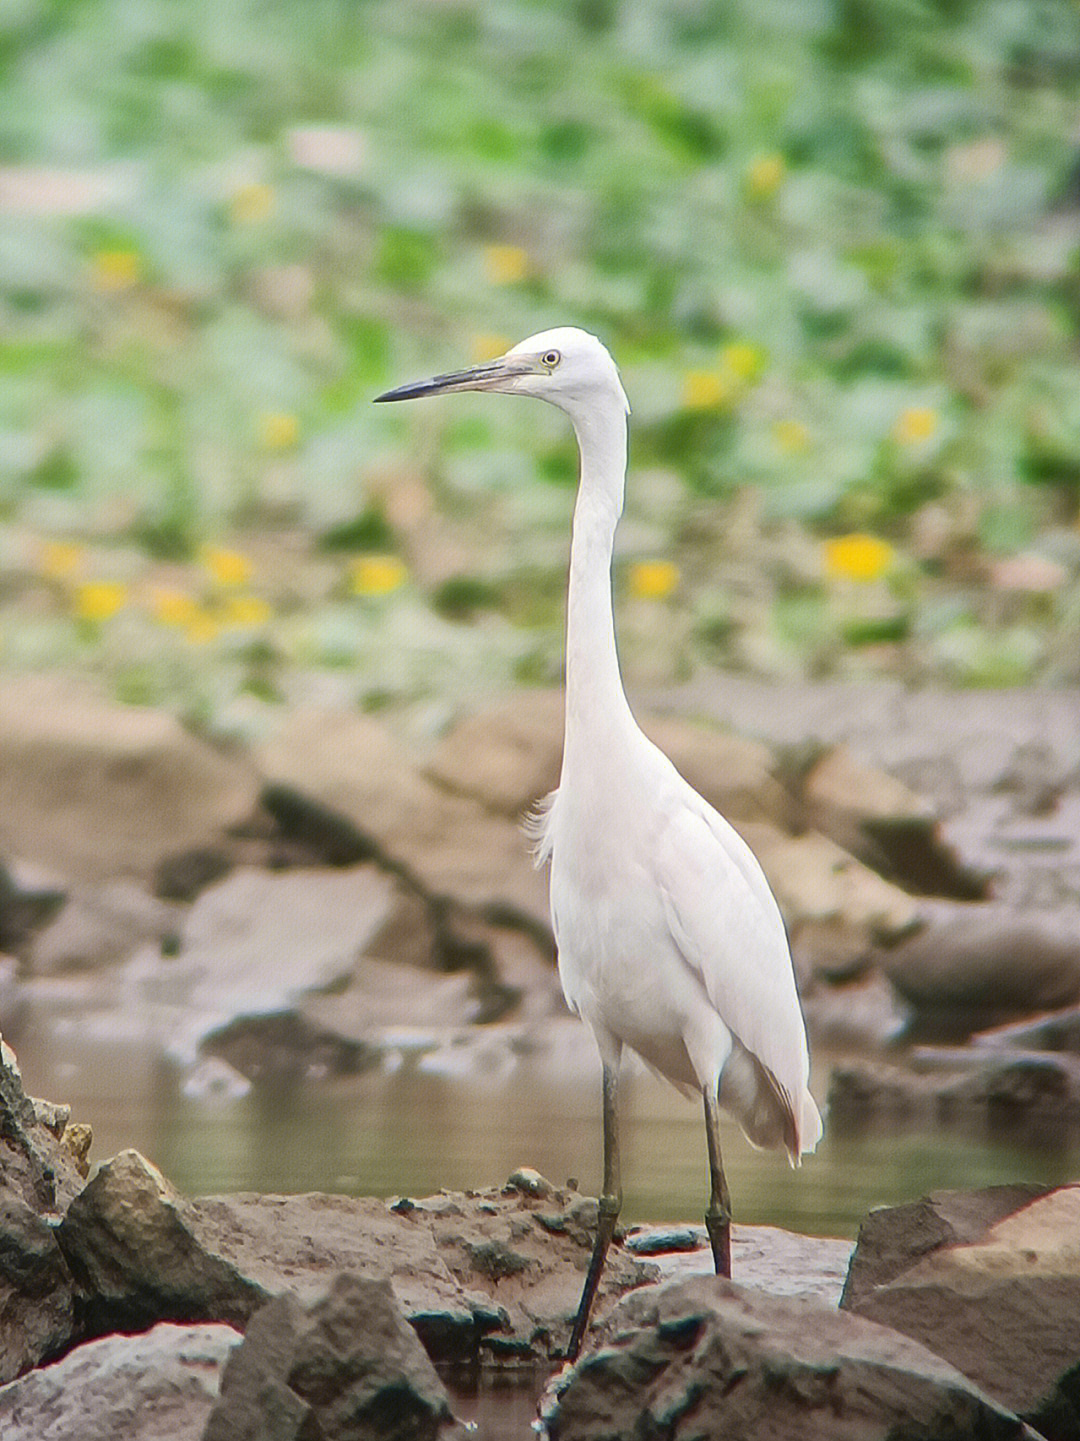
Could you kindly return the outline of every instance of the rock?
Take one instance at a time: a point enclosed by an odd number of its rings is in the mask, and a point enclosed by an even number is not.
[[[258,762],[268,784],[263,797],[276,816],[291,806],[296,821],[312,820],[310,802],[342,828],[338,844],[365,847],[368,855],[402,869],[428,896],[451,897],[470,907],[524,916],[545,930],[549,927],[546,879],[532,865],[527,842],[515,821],[492,813],[472,799],[452,794],[428,780],[386,727],[372,717],[340,712],[312,711],[293,714],[279,733],[259,749]]]
[[[916,1072],[908,1065],[884,1061],[848,1061],[834,1066],[830,1074],[826,1107],[832,1133],[841,1134],[870,1126],[933,1125],[940,1122],[939,1108],[943,1091],[956,1080],[950,1072]]]
[[[894,987],[915,1012],[914,1027],[920,1033],[958,1035],[1040,1011],[1071,1005],[1080,1001],[1080,933],[1071,917],[1021,911],[1006,905],[991,902],[973,905],[935,906],[927,922],[917,934],[892,948],[880,961]]]
[[[633,1232],[626,1237],[625,1245],[632,1254],[651,1257],[704,1250],[708,1244],[707,1237],[700,1229],[688,1226],[679,1228],[635,1227]]]
[[[774,1298],[717,1278],[702,1277],[639,1290],[622,1300],[603,1323],[598,1342],[568,1375],[546,1422],[550,1441],[608,1441],[615,1437],[664,1437],[668,1441],[729,1437],[744,1441],[815,1441],[888,1441],[901,1436],[1003,1441],[1030,1435],[1020,1421],[981,1392],[954,1368],[909,1338],[808,1298]]]
[[[243,1018],[296,1010],[307,995],[349,982],[356,959],[390,914],[392,882],[369,865],[346,870],[299,869],[276,873],[242,867],[202,893],[194,904],[180,934],[177,955],[162,956],[156,947],[144,947],[126,964],[123,1000],[126,1009],[140,1004],[176,1057],[192,1061],[203,1039]]]
[[[1030,1140],[1059,1138],[1063,1128],[1080,1124],[1080,1060],[1062,1054],[1018,1052],[988,1057],[971,1048],[950,1053],[954,1064],[959,1063],[960,1075],[942,1091],[939,1112],[944,1121],[981,1119],[994,1130],[1024,1129]]]
[[[822,832],[870,866],[910,891],[965,900],[981,899],[987,892],[986,877],[966,868],[946,841],[931,804],[889,773],[859,760],[845,746],[833,746],[819,754],[799,779],[798,792],[807,825]]]
[[[0,1384],[11,1380],[30,1368],[56,1356],[68,1345],[74,1332],[73,1285],[53,1230],[33,1209],[4,1187],[0,1187]]]
[[[862,1222],[839,1305],[853,1310],[879,1286],[888,1283],[924,1256],[944,1246],[969,1243],[981,1238],[992,1225],[1046,1193],[1051,1188],[1032,1184],[1010,1184],[974,1190],[938,1190],[912,1203],[874,1208]]]
[[[70,1342],[75,1326],[72,1279],[56,1239],[55,1224],[84,1184],[90,1128],[70,1126],[68,1108],[27,1098],[14,1054],[0,1037],[0,1382],[8,1381],[30,1367],[56,1355]]]
[[[72,1199],[82,1189],[86,1173],[85,1153],[87,1143],[85,1130],[80,1131],[73,1146],[64,1144],[69,1128],[70,1109],[26,1097],[15,1054],[0,1036],[0,1191],[14,1195],[38,1214],[56,1216],[63,1214]]]
[[[257,801],[257,780],[248,766],[185,732],[173,716],[147,708],[112,704],[71,679],[42,674],[6,677],[0,696],[0,850],[46,864],[79,880],[110,880],[124,874],[148,878],[166,856],[213,840],[251,815]]]
[[[1022,1129],[1029,1140],[1038,1137],[1057,1142],[1063,1128],[1080,1124],[1080,1066],[1074,1058],[1050,1053],[992,1052],[969,1047],[948,1049],[922,1048],[912,1054],[912,1065],[852,1061],[832,1069],[827,1103],[832,1128],[837,1133],[870,1125],[953,1125],[992,1131],[1015,1137]]]
[[[832,840],[814,831],[792,836],[768,824],[758,823],[740,826],[741,833],[756,854],[775,893],[787,925],[798,970],[805,977],[817,970],[842,978],[865,968],[877,955],[881,947],[893,945],[919,923],[915,903],[903,891],[868,868]]]
[[[557,786],[562,754],[564,716],[562,691],[538,690],[513,694],[456,723],[424,764],[424,774],[445,790],[475,800],[486,809],[517,821],[533,804]]]
[[[446,976],[421,972],[387,961],[379,961],[365,956],[354,965],[352,983],[346,991],[313,996],[304,1002],[303,1016],[326,1034],[371,1047],[385,1046],[387,1035],[403,1029],[430,1034],[432,1043],[477,1020],[479,1008],[472,974],[462,973]]]
[[[915,1244],[910,1264],[898,1270],[899,1257],[888,1258],[892,1279],[861,1293],[852,1311],[919,1340],[959,1368],[986,1393],[1030,1422],[1049,1441],[1071,1441],[1080,1434],[1080,1221],[1080,1185],[1070,1185],[1038,1195],[999,1220],[993,1215],[1002,1198],[992,1198],[985,1212],[988,1223],[974,1239],[923,1252]],[[979,1228],[978,1209],[971,1218],[970,1230]]]
[[[737,1224],[732,1226],[732,1272],[738,1284],[776,1296],[813,1297],[834,1306],[839,1302],[853,1247],[849,1240],[805,1235],[770,1226],[752,1226]],[[656,1255],[652,1257],[663,1279],[713,1273],[712,1258],[703,1226],[686,1228],[698,1240],[698,1250]],[[665,1228],[646,1227],[641,1229],[645,1235]]]
[[[1080,1057],[1080,1006],[1074,1006],[1032,1019],[1004,1025],[971,1035],[971,1045],[995,1051],[1016,1049],[1028,1051],[1066,1052]]]
[[[520,691],[462,720],[449,731],[423,769],[431,779],[452,792],[475,799],[487,809],[517,819],[558,784],[562,753],[564,720],[562,691]],[[677,717],[646,713],[638,716],[643,729],[668,755],[690,784],[730,820],[782,822],[790,809],[786,792],[772,774],[772,754],[765,745]]]
[[[897,1039],[906,1025],[908,1014],[888,981],[876,970],[847,984],[820,984],[803,992],[802,1005],[812,1051],[819,1046],[834,1053],[879,1051]]]
[[[207,1422],[202,1441],[300,1441],[317,1436],[322,1441],[435,1441],[445,1427],[454,1424],[446,1392],[423,1348],[397,1306],[389,1282],[340,1273],[305,1303],[286,1293],[254,1314],[241,1345],[230,1354],[222,1380],[221,1394]]]
[[[289,1290],[304,1300],[341,1269],[369,1277],[389,1277],[400,1306],[434,1360],[461,1361],[547,1357],[565,1346],[591,1247],[596,1201],[552,1188],[550,1195],[524,1193],[519,1186],[394,1203],[332,1195],[181,1197],[143,1157],[128,1150],[102,1166],[65,1218],[57,1236],[78,1287],[78,1313],[89,1334],[144,1327],[158,1320],[220,1320],[242,1327],[262,1303]],[[609,1298],[656,1273],[614,1246],[600,1296]]]
[[[77,1347],[59,1361],[0,1388],[0,1432],[6,1441],[167,1441],[200,1441],[217,1394],[220,1373],[230,1352],[240,1338],[236,1331],[225,1325],[180,1326],[162,1323],[138,1335],[112,1335]]]
[[[203,1059],[190,1068],[184,1087],[185,1093],[225,1096],[244,1094],[253,1081],[278,1083],[354,1075],[379,1064],[381,1054],[375,1046],[342,1034],[333,1026],[320,1024],[304,1014],[289,1010],[259,1015],[245,1015],[207,1033],[200,1046]],[[204,1071],[211,1062],[224,1069],[216,1074]],[[313,997],[313,1006],[321,999],[337,1001],[339,997]]]
[[[123,879],[99,886],[74,888],[56,918],[35,936],[27,951],[30,968],[35,975],[96,968],[119,960],[141,944],[149,942],[159,945],[181,925],[182,912],[151,895],[136,882]]]
[[[65,896],[63,890],[47,884],[25,885],[18,876],[0,863],[0,951],[21,949],[38,928],[46,924],[64,904]]]

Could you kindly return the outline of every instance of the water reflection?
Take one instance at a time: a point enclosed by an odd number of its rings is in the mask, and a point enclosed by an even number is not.
[[[322,1190],[380,1195],[428,1193],[500,1183],[517,1165],[530,1164],[558,1183],[573,1177],[594,1193],[600,1174],[600,1124],[597,1075],[588,1048],[575,1068],[525,1057],[511,1073],[473,1078],[427,1075],[408,1061],[392,1073],[373,1073],[342,1082],[312,1082],[280,1090],[254,1089],[238,1099],[206,1099],[184,1095],[179,1073],[148,1047],[69,1036],[14,1039],[29,1092],[71,1104],[74,1116],[93,1125],[95,1160],[132,1145],[153,1160],[180,1189],[190,1194],[240,1190],[285,1191]],[[963,1136],[954,1132],[829,1135],[797,1173],[775,1154],[752,1151],[732,1124],[725,1134],[725,1158],[738,1221],[777,1224],[815,1234],[851,1235],[870,1206],[912,1199],[935,1187],[984,1185],[1007,1181],[1060,1182],[1080,1170],[1080,1146],[1074,1136],[1053,1146],[1029,1144],[1021,1137]],[[663,1221],[698,1217],[704,1204],[706,1171],[703,1131],[698,1109],[643,1071],[628,1075],[623,1100],[625,1219]]]

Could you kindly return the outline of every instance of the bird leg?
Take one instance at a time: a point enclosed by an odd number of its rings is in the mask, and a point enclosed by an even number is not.
[[[604,1170],[603,1189],[598,1204],[598,1218],[596,1239],[566,1357],[569,1362],[575,1361],[580,1353],[608,1249],[613,1236],[622,1201],[617,1123],[618,1064],[605,1063],[603,1067],[603,1110]]]
[[[707,1088],[704,1093],[704,1106],[711,1188],[705,1223],[713,1255],[716,1274],[731,1278],[731,1210],[729,1193],[723,1167],[719,1135],[719,1109],[717,1093]]]

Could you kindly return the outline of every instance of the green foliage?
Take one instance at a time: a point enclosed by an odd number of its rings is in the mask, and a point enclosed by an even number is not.
[[[419,566],[420,589],[388,595],[385,610],[433,628],[411,668],[371,643],[340,643],[355,616],[317,612],[343,590],[340,574],[275,596],[281,642],[250,695],[263,702],[281,693],[270,671],[305,664],[364,667],[367,693],[410,696],[472,674],[447,636],[459,620],[484,619],[470,634],[499,676],[548,677],[556,655],[573,453],[551,418],[512,404],[465,398],[426,410],[368,405],[386,384],[467,361],[492,343],[563,321],[596,329],[617,353],[635,412],[627,545],[680,563],[686,639],[668,635],[672,601],[653,606],[673,673],[694,656],[784,670],[886,670],[959,679],[1075,678],[1080,554],[1080,261],[1075,118],[1080,97],[1080,12],[1070,0],[745,0],[687,6],[677,0],[506,0],[418,6],[345,0],[57,4],[26,0],[10,6],[0,43],[0,163],[16,201],[0,205],[0,512],[6,556],[21,535],[82,537],[104,547],[125,575],[162,561],[190,563],[203,545],[241,526],[314,536],[314,564],[357,550],[411,556],[410,521],[386,502],[388,468],[411,472],[433,500],[422,552],[443,522],[476,550],[478,579],[455,562]],[[826,574],[817,545],[848,529],[887,536],[905,574],[902,607]],[[0,656],[91,654],[91,642],[6,624],[0,614]],[[996,561],[1030,553],[1060,569],[1058,586],[994,595]],[[165,695],[191,677],[182,665],[150,681],[138,657],[124,672],[127,692]],[[717,585],[757,572],[753,602],[715,608]],[[623,658],[651,675],[648,638],[629,628]],[[645,476],[672,476],[663,511],[647,511]],[[201,708],[212,714],[244,692],[240,679]],[[3,604],[35,608],[33,576]]]

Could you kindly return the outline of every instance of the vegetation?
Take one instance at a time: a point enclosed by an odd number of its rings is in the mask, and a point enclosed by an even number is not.
[[[539,407],[482,397],[385,410],[367,403],[384,386],[488,354],[538,328],[568,321],[596,330],[617,354],[634,408],[633,473],[617,571],[625,667],[639,684],[685,674],[704,660],[776,674],[874,675],[978,684],[1080,679],[1080,152],[1080,14],[1071,0],[431,0],[305,0],[4,0],[0,15],[0,664],[93,666],[126,698],[169,704],[221,730],[251,730],[275,701],[329,693],[364,703],[451,701],[469,689],[557,677],[573,453],[562,422]]]

